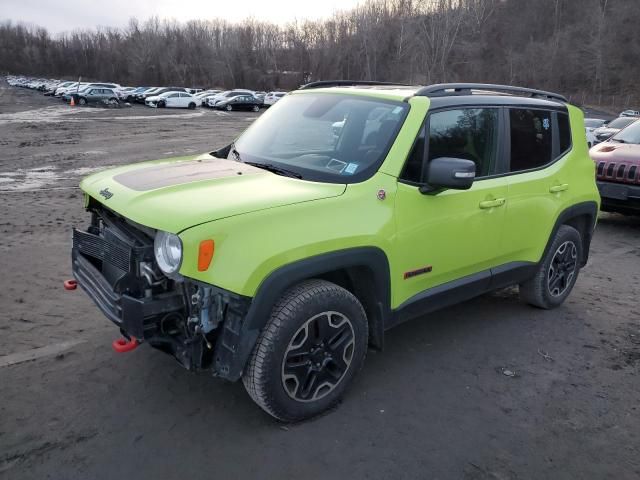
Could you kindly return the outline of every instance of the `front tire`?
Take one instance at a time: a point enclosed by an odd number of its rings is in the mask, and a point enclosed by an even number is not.
[[[562,225],[557,232],[535,275],[529,280],[519,285],[520,298],[524,301],[539,308],[550,309],[557,307],[562,304],[569,295],[577,279],[580,267],[580,262],[583,257],[583,246],[580,234],[575,228],[567,225]]]
[[[196,108],[196,104],[192,102],[190,104],[189,102],[188,109],[192,110]]]
[[[281,421],[292,422],[312,417],[332,407],[339,401],[353,378],[363,365],[368,343],[368,326],[365,312],[357,298],[344,288],[324,280],[309,280],[289,289],[274,306],[269,320],[257,341],[243,376],[243,383],[251,398],[265,411]]]
[[[255,112],[259,112],[260,108],[258,105],[254,105],[252,108],[253,111]]]
[[[229,104],[230,105],[226,105],[225,109],[227,110],[225,111],[231,111],[233,110],[233,106]]]
[[[78,104],[81,105],[85,105],[87,104],[87,100],[85,99],[86,98],[80,97],[78,101]]]

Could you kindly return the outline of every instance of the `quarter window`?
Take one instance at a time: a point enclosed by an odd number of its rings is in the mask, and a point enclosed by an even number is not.
[[[550,163],[552,159],[553,133],[551,118],[552,112],[543,110],[521,109],[509,109],[510,123],[511,153],[510,172],[527,170],[537,168]]]
[[[558,113],[557,116],[559,139],[560,154],[563,154],[571,148],[571,133],[569,119],[567,114],[562,113]]]

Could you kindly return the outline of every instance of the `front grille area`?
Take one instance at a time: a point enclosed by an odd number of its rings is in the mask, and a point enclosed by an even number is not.
[[[638,165],[629,165],[628,162],[622,163],[607,161],[601,161],[597,163],[597,179],[611,181],[618,183],[623,183],[640,184],[640,178],[638,175]]]
[[[122,244],[112,237],[109,241],[102,237],[91,233],[78,230],[73,228],[73,248],[77,249],[79,253],[110,264],[125,272],[130,272],[132,267],[132,250],[129,246]]]

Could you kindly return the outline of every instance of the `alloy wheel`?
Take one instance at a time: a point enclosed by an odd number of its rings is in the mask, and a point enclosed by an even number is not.
[[[548,275],[548,289],[550,294],[555,297],[561,296],[571,285],[576,273],[577,265],[577,248],[574,242],[570,241],[566,241],[559,246],[554,255],[549,266]]]
[[[310,318],[296,331],[289,343],[283,358],[281,376],[283,386],[288,395],[296,401],[305,402],[317,401],[332,392],[344,377],[350,366],[353,359],[355,340],[354,328],[350,320],[343,314],[333,311],[326,311]]]

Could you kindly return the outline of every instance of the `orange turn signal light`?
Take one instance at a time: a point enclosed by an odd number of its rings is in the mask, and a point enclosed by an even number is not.
[[[201,241],[199,246],[198,265],[198,271],[206,271],[209,267],[213,257],[215,245],[213,240],[209,239]]]

